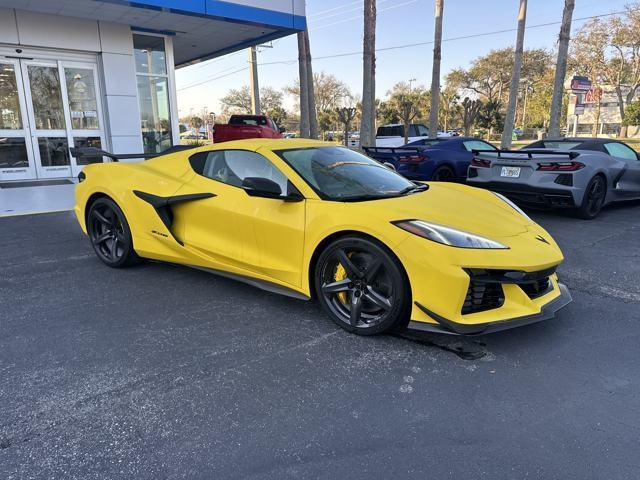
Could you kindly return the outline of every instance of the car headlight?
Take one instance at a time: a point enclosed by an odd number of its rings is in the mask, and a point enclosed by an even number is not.
[[[404,220],[391,223],[411,233],[438,243],[450,246],[462,248],[481,249],[507,249],[510,248],[498,242],[475,234],[450,227],[419,220]]]
[[[502,200],[527,219],[531,221],[533,221],[525,212],[514,203],[503,195],[499,193],[495,192],[490,192],[492,193]]]

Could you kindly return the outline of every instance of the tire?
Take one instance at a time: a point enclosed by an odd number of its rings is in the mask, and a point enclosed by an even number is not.
[[[318,259],[314,274],[315,288],[318,299],[323,309],[338,326],[352,333],[363,335],[371,335],[383,333],[406,326],[410,313],[411,297],[409,283],[402,267],[396,258],[377,242],[357,236],[351,236],[338,239],[327,246]]]
[[[109,198],[104,197],[98,199],[91,204],[87,217],[87,231],[95,252],[99,259],[108,266],[114,268],[123,268],[138,263],[140,259],[134,250],[131,232],[124,214],[117,204]]]
[[[591,179],[587,185],[582,203],[576,212],[579,218],[590,220],[596,218],[603,208],[606,197],[607,189],[606,181],[604,177],[600,175],[596,175]]]
[[[439,166],[433,173],[431,177],[431,181],[451,182],[455,181],[456,177],[455,174],[451,168],[447,166]]]

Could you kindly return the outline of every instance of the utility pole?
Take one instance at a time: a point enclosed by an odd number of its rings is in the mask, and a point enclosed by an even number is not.
[[[526,20],[527,0],[520,0],[517,34],[513,69],[509,93],[509,98],[504,127],[501,140],[501,148],[506,149],[511,147],[513,127],[514,129],[516,102],[518,95],[520,77],[522,62],[524,38]]]
[[[444,5],[444,0],[435,0],[435,29],[434,38],[433,61],[432,72],[431,95],[429,118],[429,134],[430,138],[437,138],[438,126],[438,117],[440,90],[440,73],[441,55],[442,33],[442,20]]]
[[[559,37],[559,42],[552,98],[551,102],[550,113],[549,135],[552,139],[560,136],[560,123],[562,104],[562,100],[564,89],[564,82],[566,74],[568,51],[570,36],[572,17],[574,8],[575,0],[565,0],[561,27]]]
[[[257,59],[257,53],[256,46],[252,46],[249,50],[250,78],[251,106],[252,114],[256,115],[260,115],[261,111],[260,107],[259,84],[258,80]]]

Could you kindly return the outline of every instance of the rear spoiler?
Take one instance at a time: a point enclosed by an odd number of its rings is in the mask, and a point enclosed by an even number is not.
[[[393,153],[391,154],[401,153],[418,152],[424,150],[426,146],[409,146],[407,147],[362,147],[366,153]]]
[[[509,149],[499,150],[479,150],[473,149],[472,152],[474,155],[479,154],[497,154],[497,158],[502,158],[502,154],[510,154],[527,155],[529,159],[533,159],[533,155],[538,155],[542,154],[547,155],[565,155],[572,159],[577,158],[580,154],[579,152],[571,151],[564,151],[541,149],[510,150]]]
[[[125,154],[115,154],[108,152],[96,147],[88,147],[70,148],[70,154],[77,159],[82,158],[86,158],[89,162],[87,163],[101,163],[103,157],[108,157],[114,162],[119,162],[120,160],[145,158],[145,160],[193,148],[196,146],[182,145],[175,145],[159,153],[147,153]]]

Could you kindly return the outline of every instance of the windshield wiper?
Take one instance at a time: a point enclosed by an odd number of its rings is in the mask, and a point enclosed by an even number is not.
[[[415,184],[405,188],[398,192],[398,195],[405,195],[410,193],[414,193],[427,190],[429,186],[425,184]]]

